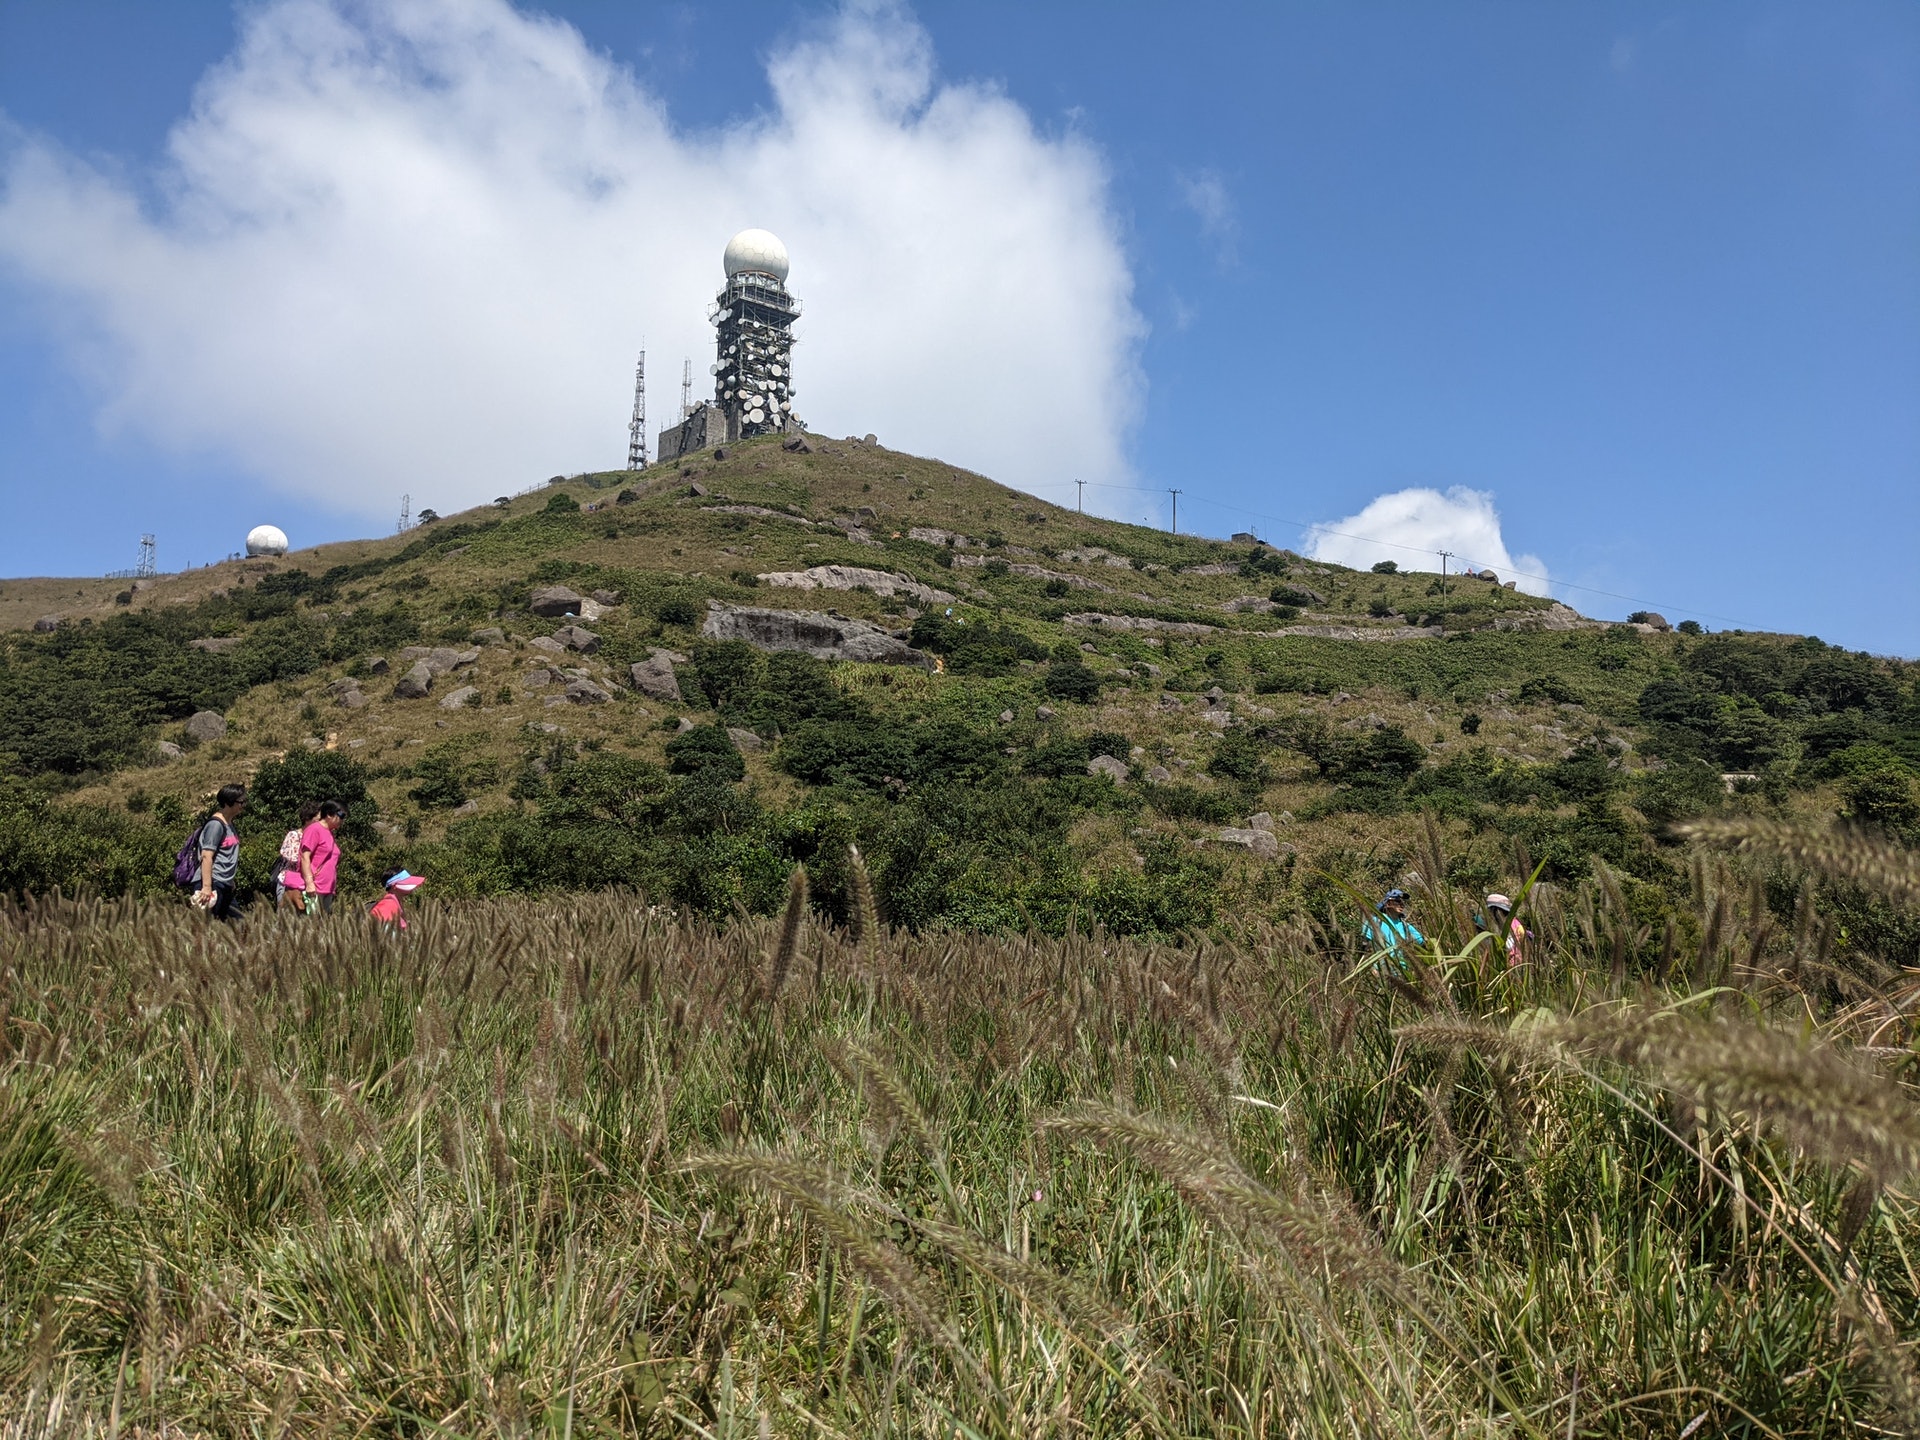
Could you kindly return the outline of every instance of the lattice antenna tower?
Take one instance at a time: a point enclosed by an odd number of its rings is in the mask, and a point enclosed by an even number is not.
[[[683,363],[683,376],[681,388],[681,398],[680,417],[682,421],[690,417],[693,409],[692,398],[692,379],[691,360],[689,356]]]
[[[136,569],[136,578],[152,578],[156,573],[156,537],[152,534],[142,534],[140,541],[140,557]]]
[[[402,533],[409,529],[412,523],[410,493],[403,493],[401,504],[401,512],[395,533]]]
[[[645,374],[645,351],[643,347],[639,354],[636,373],[635,396],[630,427],[630,440],[627,467],[631,472],[641,470],[647,467],[647,430]]]

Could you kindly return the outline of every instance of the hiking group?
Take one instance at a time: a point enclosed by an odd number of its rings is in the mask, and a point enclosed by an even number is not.
[[[1363,941],[1374,951],[1379,952],[1381,966],[1390,958],[1405,972],[1409,953],[1428,942],[1407,914],[1408,892],[1397,887],[1387,890],[1362,927]],[[1508,968],[1525,966],[1531,933],[1513,914],[1514,902],[1504,894],[1495,892],[1485,896],[1484,911],[1474,917],[1478,928],[1502,943]]]
[[[276,911],[314,916],[332,913],[342,852],[336,836],[348,813],[339,801],[306,802],[299,808],[297,824],[283,836],[272,874]],[[222,921],[237,919],[236,895],[240,847],[237,823],[249,805],[245,786],[230,783],[216,792],[214,812],[192,835],[176,857],[174,881],[187,890],[192,907]],[[385,894],[368,909],[373,918],[406,930],[400,898],[421,886],[423,879],[403,869],[385,880]]]

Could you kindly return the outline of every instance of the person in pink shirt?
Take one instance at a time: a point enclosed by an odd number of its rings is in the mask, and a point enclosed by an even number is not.
[[[340,852],[335,836],[346,815],[346,808],[337,801],[327,801],[320,806],[318,816],[302,831],[298,872],[289,871],[285,882],[288,890],[302,893],[306,914],[330,913],[334,896]]]

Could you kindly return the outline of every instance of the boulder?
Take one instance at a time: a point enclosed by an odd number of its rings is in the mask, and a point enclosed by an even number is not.
[[[658,700],[679,703],[683,699],[672,663],[663,652],[656,650],[648,660],[630,665],[631,684],[639,693]]]
[[[365,667],[367,673],[376,676],[382,676],[388,674],[390,668],[388,660],[382,656],[374,656],[369,659]]]
[[[998,719],[1000,724],[1011,724],[1015,717],[1014,712],[1010,708],[999,713]]]
[[[1036,710],[1036,718],[1041,721],[1048,721],[1055,717],[1055,709],[1048,705],[1039,705]]]
[[[460,687],[450,692],[440,700],[439,704],[441,709],[452,710],[461,708],[478,699],[479,690],[475,687],[469,685]]]
[[[1216,703],[1223,699],[1227,693],[1217,684],[1208,689],[1205,693],[1207,699]]]
[[[209,653],[226,653],[235,649],[243,643],[244,637],[234,636],[230,637],[202,637],[188,641],[189,647]]]
[[[1484,569],[1479,572],[1477,578],[1484,582],[1497,585],[1501,582],[1496,572],[1490,569]]]
[[[469,799],[453,809],[451,813],[454,817],[468,816],[477,813],[479,808],[477,800]]]
[[[209,710],[201,710],[190,717],[185,726],[186,734],[202,744],[224,738],[228,732],[228,723],[220,713]]]
[[[735,747],[743,753],[754,752],[764,750],[765,744],[754,731],[738,727],[728,727],[727,732]]]
[[[602,637],[577,625],[563,627],[555,632],[552,638],[568,649],[591,655],[600,648]]]
[[[676,733],[686,733],[696,728],[695,723],[686,717],[676,717],[675,724]]]
[[[36,633],[46,633],[58,630],[64,623],[64,617],[57,615],[48,615],[36,619],[32,628]]]
[[[802,433],[790,436],[782,442],[783,450],[794,453],[807,454],[814,453],[815,448],[809,439]]]
[[[564,697],[566,701],[576,704],[603,704],[613,699],[611,693],[590,679],[582,677],[571,680],[565,688]]]
[[[394,684],[393,697],[399,699],[411,699],[424,698],[430,691],[434,677],[432,670],[422,661],[417,663]]]
[[[1658,632],[1669,632],[1672,627],[1664,617],[1656,612],[1639,612],[1634,618],[1638,623],[1643,624]]]
[[[530,648],[546,653],[557,654],[567,654],[567,648],[563,643],[547,636],[538,636],[530,639],[527,643]]]
[[[1171,779],[1171,774],[1165,767],[1157,765],[1148,770],[1146,777],[1152,784],[1167,784]]]
[[[1204,712],[1202,718],[1210,725],[1217,729],[1223,730],[1231,725],[1233,718],[1230,711],[1223,709],[1211,708]]]
[[[728,606],[709,601],[710,609],[701,632],[706,638],[718,640],[739,639],[763,651],[799,651],[821,659],[918,666],[932,670],[932,659],[894,634],[866,622],[815,612]]]
[[[1266,831],[1270,833],[1275,829],[1275,821],[1271,813],[1263,811],[1250,817],[1247,828]]]
[[[180,746],[172,742],[163,740],[157,742],[155,747],[157,755],[162,763],[166,763],[182,758],[185,752]]]
[[[604,607],[612,607],[620,605],[622,601],[621,592],[613,590],[599,589],[592,592],[590,598],[596,603]]]
[[[535,587],[530,595],[529,607],[535,615],[550,618],[578,614],[582,596],[566,586],[553,585]]]
[[[1164,692],[1158,697],[1157,708],[1163,711],[1180,711],[1184,709],[1184,704],[1179,698],[1169,693]]]
[[[552,671],[543,667],[536,667],[525,672],[521,678],[521,685],[530,688],[540,688],[552,682],[556,677]]]
[[[1123,761],[1111,756],[1101,755],[1093,758],[1087,763],[1087,773],[1091,776],[1107,775],[1117,784],[1125,782],[1131,773],[1129,768]]]
[[[487,627],[474,631],[470,636],[470,642],[476,646],[485,645],[496,645],[505,643],[505,636],[503,630],[498,627]]]
[[[364,692],[357,688],[352,688],[341,692],[337,697],[337,703],[343,708],[354,710],[366,707],[370,702]]]
[[[1218,843],[1245,849],[1262,858],[1276,858],[1281,852],[1280,844],[1271,831],[1262,829],[1229,827],[1219,831],[1215,837]]]
[[[445,647],[408,646],[401,651],[401,659],[424,664],[435,677],[478,663],[479,649],[467,649],[463,650]]]
[[[598,602],[589,598],[581,600],[578,614],[580,619],[586,621],[596,621],[602,618],[606,612],[606,608]]]

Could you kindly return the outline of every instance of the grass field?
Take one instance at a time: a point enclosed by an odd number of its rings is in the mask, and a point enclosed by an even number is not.
[[[1435,885],[1416,898],[1436,948],[1402,981],[1379,973],[1342,922],[1183,942],[888,932],[863,903],[851,933],[814,921],[797,874],[785,915],[713,927],[618,894],[425,906],[402,937],[353,918],[206,929],[177,904],[41,900],[0,911],[0,1411],[9,1435],[1753,1435],[1915,1434],[1916,1213],[1907,1186],[1920,1153],[1909,979],[1834,968],[1811,886],[1792,926],[1774,925],[1758,883],[1789,864],[1914,903],[1912,851],[1747,826],[1749,854],[1695,862],[1697,941],[1629,979],[1625,907],[1609,874],[1526,897],[1533,963],[1510,973],[1470,942],[1464,900]]]

